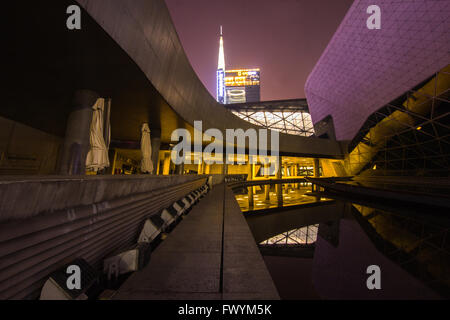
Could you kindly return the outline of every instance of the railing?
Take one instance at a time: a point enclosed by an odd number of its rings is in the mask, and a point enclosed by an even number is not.
[[[251,186],[265,185],[282,184],[302,183],[308,181],[304,178],[294,178],[290,179],[276,179],[254,180],[245,181],[247,180],[236,181],[233,181],[228,184],[232,189]]]
[[[230,175],[226,175],[224,178],[224,182],[227,183],[242,182],[247,180],[248,175],[244,174],[232,174]]]

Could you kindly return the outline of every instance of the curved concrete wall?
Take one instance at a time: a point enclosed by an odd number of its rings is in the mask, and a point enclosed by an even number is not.
[[[217,128],[223,131],[227,128],[259,128],[239,118],[215,101],[199,79],[190,64],[179,39],[164,0],[104,0],[100,1],[86,0],[78,0],[78,2],[136,63],[159,92],[180,117],[193,126],[194,120],[203,120],[203,129]],[[280,152],[319,155],[335,157],[341,157],[342,152],[339,144],[329,140],[280,134]]]
[[[125,175],[99,176],[72,176],[68,177],[54,176],[27,176],[19,177],[15,176],[3,177],[0,183],[0,222],[30,218],[38,215],[74,207],[87,206],[97,203],[106,203],[115,199],[135,194],[150,192],[156,189],[168,188],[200,179],[206,181],[207,175],[185,175],[159,176],[137,175],[129,176]],[[224,176],[219,176],[214,178],[219,184]]]
[[[450,1],[414,0],[402,1],[380,0],[375,2],[381,9],[381,30],[369,30],[365,24],[370,15],[366,13],[367,8],[374,3],[370,0],[356,0],[349,11],[307,80],[305,90],[313,122],[317,123],[329,115],[333,118],[337,140],[351,140],[360,129],[367,118],[374,112],[403,94],[447,65],[450,61]]]
[[[206,183],[205,177],[172,176],[162,179],[143,177],[122,177],[102,178],[88,179],[81,177],[71,179],[49,178],[30,182],[10,181],[15,185],[11,189],[30,191],[30,201],[21,201],[31,204],[35,200],[46,196],[50,200],[49,192],[53,192],[56,204],[44,201],[48,209],[61,208],[35,215],[30,215],[26,206],[18,207],[13,220],[0,222],[0,300],[36,299],[45,282],[54,271],[77,258],[83,258],[98,271],[102,270],[104,259],[113,253],[129,248],[135,244],[145,220]],[[112,189],[117,189],[115,197],[109,200]],[[66,196],[74,193],[74,197]]]

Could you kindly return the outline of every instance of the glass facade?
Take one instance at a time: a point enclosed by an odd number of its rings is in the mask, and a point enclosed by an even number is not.
[[[308,137],[314,135],[314,129],[310,114],[306,112],[288,112],[282,111],[278,112],[262,111],[233,111],[234,114],[247,121],[256,125],[262,126],[268,129],[275,130],[283,133]]]

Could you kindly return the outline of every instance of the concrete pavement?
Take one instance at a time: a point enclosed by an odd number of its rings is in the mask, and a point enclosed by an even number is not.
[[[122,286],[113,299],[136,299],[140,300],[153,299],[219,300],[262,299],[280,299],[276,288],[267,269],[250,230],[243,216],[231,190],[223,184],[217,186],[203,199],[192,210],[158,247],[153,253],[150,263],[142,270],[132,275]]]

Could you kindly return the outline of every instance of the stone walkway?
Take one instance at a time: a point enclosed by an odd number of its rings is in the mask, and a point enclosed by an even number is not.
[[[212,191],[195,206],[192,210],[158,247],[153,253],[149,265],[142,270],[133,274],[123,285],[113,299],[164,299],[201,300],[205,299],[218,300],[222,299],[227,300],[279,299],[278,293],[255,242],[251,232],[243,216],[231,190],[222,184],[214,187]]]

